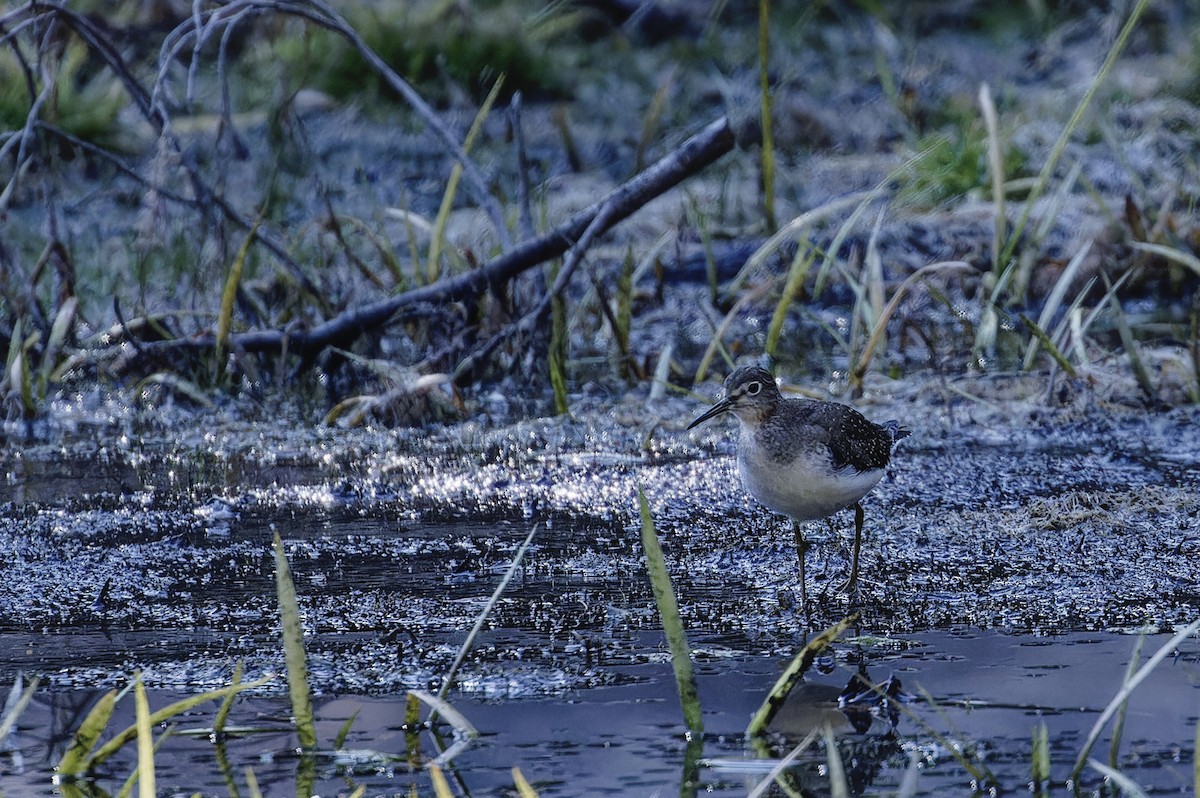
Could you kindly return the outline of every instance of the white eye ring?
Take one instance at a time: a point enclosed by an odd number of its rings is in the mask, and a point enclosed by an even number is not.
[[[746,392],[748,396],[757,396],[761,391],[763,386],[761,382],[757,381],[753,381],[747,385]]]

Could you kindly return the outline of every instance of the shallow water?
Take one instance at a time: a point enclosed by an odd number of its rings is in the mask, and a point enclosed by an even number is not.
[[[1083,740],[1121,681],[1137,638],[1118,634],[1016,635],[962,629],[893,636],[860,644],[844,643],[794,695],[775,722],[770,756],[779,757],[816,723],[833,719],[850,782],[857,791],[883,795],[897,788],[912,758],[917,758],[922,795],[970,794],[973,778],[945,747],[958,745],[1002,786],[1020,791],[1028,781],[1032,730],[1045,723],[1051,742],[1052,772],[1059,781],[1069,773]],[[613,685],[571,691],[552,697],[503,698],[503,681],[520,681],[519,669],[496,669],[488,686],[470,685],[475,694],[455,697],[452,702],[482,733],[453,759],[454,775],[471,795],[497,794],[511,786],[514,765],[545,795],[744,794],[770,767],[742,743],[745,726],[787,658],[732,656],[720,651],[698,652],[698,675],[706,731],[702,744],[687,750],[672,676],[657,635],[643,633],[627,643],[646,664],[613,666]],[[1154,671],[1130,701],[1118,760],[1124,772],[1150,791],[1185,792],[1191,785],[1191,749],[1200,697],[1200,647],[1192,640]],[[344,794],[364,784],[368,795],[406,794],[409,783],[428,789],[427,776],[407,764],[403,695],[326,695],[317,706],[319,737],[327,746],[347,718],[357,715],[342,754],[321,756],[312,777],[317,795]],[[223,752],[232,781],[245,788],[244,768],[250,767],[269,794],[292,794],[299,774],[284,699],[259,697],[240,702],[229,723],[275,730],[226,741]],[[8,794],[52,795],[48,765],[61,757],[66,737],[97,691],[43,691],[23,719],[17,741],[25,761],[21,773],[9,769],[2,783]],[[854,733],[835,703],[837,693],[860,664],[875,679],[897,676],[912,699],[894,727],[877,718],[865,734]],[[221,795],[229,792],[208,739],[169,738],[157,757],[159,787]],[[788,773],[798,782],[821,790],[826,755],[818,748],[805,753]],[[118,758],[95,785],[114,791],[134,765],[131,754]],[[176,730],[203,729],[211,725],[215,704],[190,713]],[[486,644],[502,645],[523,639],[521,630],[495,630]],[[1157,634],[1144,640],[1143,659],[1169,638]],[[178,697],[168,691],[151,692],[152,708]],[[427,756],[438,752],[431,734],[419,738]],[[1092,756],[1107,762],[1107,734]],[[1082,783],[1095,786],[1099,778],[1089,770]],[[128,705],[117,726],[133,722]]]
[[[528,530],[537,527],[533,545],[465,663],[449,700],[484,733],[453,760],[457,778],[475,794],[494,794],[510,783],[515,764],[548,796],[679,792],[686,772],[702,792],[741,795],[763,770],[747,762],[742,733],[750,714],[807,634],[859,610],[858,638],[842,641],[804,693],[836,694],[861,662],[877,682],[895,675],[912,698],[892,737],[880,721],[865,735],[846,728],[840,742],[853,782],[874,794],[893,790],[914,754],[920,762],[923,794],[968,791],[971,777],[943,746],[960,743],[1009,790],[1026,788],[1033,726],[1048,725],[1055,780],[1062,781],[1098,713],[1117,691],[1139,629],[1150,628],[1147,653],[1200,613],[1198,415],[1193,409],[1153,413],[970,405],[946,408],[923,398],[866,408],[870,416],[910,418],[915,431],[868,502],[864,582],[855,605],[829,589],[845,577],[849,515],[810,527],[810,614],[798,610],[791,533],[742,494],[731,465],[728,428],[683,432],[694,403],[608,408],[572,421],[550,420],[413,432],[324,430],[266,423],[179,439],[162,430],[114,439],[98,434],[6,452],[0,546],[11,555],[0,564],[0,679],[10,683],[18,672],[43,679],[35,704],[22,718],[16,746],[24,765],[0,756],[0,790],[49,793],[49,766],[98,689],[123,685],[140,670],[158,707],[175,695],[226,685],[238,660],[249,678],[282,671],[269,539],[280,532],[296,578],[324,743],[359,708],[346,748],[404,755],[403,693],[436,688]],[[1119,759],[1124,770],[1145,786],[1174,791],[1189,783],[1200,695],[1197,644],[1192,638],[1134,693]],[[688,746],[642,557],[635,494],[641,484],[649,498],[698,666],[707,730],[702,746]],[[229,741],[226,749],[237,785],[247,764],[278,792],[294,793],[297,770],[281,681],[238,704],[234,723],[266,724],[277,731]],[[322,795],[368,783],[368,794],[400,794],[428,778],[399,760],[364,758],[356,764],[326,756],[312,774]],[[160,785],[228,794],[207,741],[172,738],[160,758]],[[803,755],[797,778],[819,784],[823,752]],[[103,776],[114,789],[132,764],[124,760]],[[185,720],[185,729],[211,722],[211,707]],[[793,727],[773,751],[781,756],[800,734]],[[1107,733],[1093,756],[1107,758]],[[426,734],[422,754],[438,753]]]

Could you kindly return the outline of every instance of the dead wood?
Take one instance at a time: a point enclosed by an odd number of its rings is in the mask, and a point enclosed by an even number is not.
[[[579,243],[573,262],[577,263],[588,244],[655,198],[707,167],[733,147],[734,135],[727,118],[722,116],[686,140],[677,148],[596,203],[568,218],[548,233],[526,241],[479,268],[344,312],[307,331],[283,330],[261,330],[230,335],[230,347],[247,353],[294,354],[301,358],[300,369],[308,367],[320,353],[331,347],[348,347],[363,334],[381,328],[407,309],[428,305],[474,301],[489,289],[498,290],[520,273],[563,254]],[[563,269],[556,284],[531,313],[465,361],[458,371],[462,376],[473,371],[483,357],[492,352],[503,337],[514,331],[528,331],[549,305],[550,297],[564,289],[573,267]],[[215,333],[144,345],[151,350],[215,348]]]

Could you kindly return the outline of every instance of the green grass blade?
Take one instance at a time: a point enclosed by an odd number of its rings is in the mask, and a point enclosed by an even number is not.
[[[359,714],[360,710],[356,710],[352,715],[345,720],[334,739],[333,746],[335,750],[340,750],[344,748],[346,740]]]
[[[232,691],[223,700],[215,716],[213,726],[213,735],[215,740],[220,740],[224,735],[224,729],[237,693]],[[235,687],[241,684],[243,672],[243,663],[240,659],[235,665],[230,685]]]
[[[807,671],[818,654],[831,644],[847,629],[859,620],[859,613],[852,613],[846,618],[817,635],[805,645],[779,677],[754,715],[746,731],[746,736],[752,738],[761,735],[780,708],[791,691]]]
[[[997,262],[1006,265],[1011,258],[1029,220],[1036,202],[1044,193],[1071,136],[1082,121],[1084,114],[1090,106],[1098,90],[1111,71],[1142,15],[1149,6],[1149,0],[1140,0],[1133,9],[1109,51],[1105,60],[1077,105],[1036,179],[1034,186],[1025,202],[1024,210],[1009,236],[1002,253]]]
[[[1135,688],[1184,640],[1194,634],[1200,627],[1200,619],[1187,626],[1156,651],[1121,688],[1098,718],[1079,753],[1071,775],[1071,780],[1076,781],[1085,764],[1095,743],[1099,737],[1108,721],[1128,698]]]
[[[246,258],[250,248],[255,239],[258,226],[256,222],[247,235],[231,266],[223,288],[217,322],[216,346],[217,360],[216,367],[219,373],[223,372],[221,357],[227,346],[232,324],[232,319],[237,290],[240,286]]]
[[[1122,345],[1129,360],[1131,368],[1140,387],[1147,397],[1154,398],[1156,394],[1149,372],[1141,358],[1139,350],[1121,303],[1114,297],[1111,304],[1116,325]],[[1108,293],[1114,293],[1114,287],[1105,271],[1101,270],[1100,275],[1104,279]]]
[[[152,713],[150,719],[151,725],[157,725],[165,722],[175,716],[188,711],[204,703],[225,698],[229,694],[257,688],[271,681],[273,677],[264,677],[253,682],[233,685],[184,698]],[[137,725],[131,725],[116,735],[75,768],[70,771],[60,763],[60,771],[68,773],[76,773],[97,767],[122,748],[137,737]],[[113,701],[117,696],[113,690]],[[109,706],[108,716],[113,710]],[[105,716],[104,725],[109,720]],[[85,725],[91,720],[91,715]]]
[[[138,760],[137,769],[139,794],[140,798],[156,798],[156,778],[154,760],[154,740],[153,731],[150,721],[151,716],[145,687],[139,672],[136,676],[134,695],[137,735],[137,744]]]
[[[1076,371],[1074,367],[1049,336],[1040,326],[1025,314],[1020,314],[1019,317],[1026,326],[1033,339],[1041,343],[1051,357],[1073,380],[1076,376]]]
[[[305,652],[296,591],[279,533],[275,532],[273,543],[276,571],[276,587],[282,625],[282,635],[289,691],[294,721],[302,749],[314,749],[317,743],[308,677]]]
[[[904,703],[898,702],[891,705],[921,728],[956,760],[963,769],[969,773],[981,790],[985,784],[993,786],[999,784],[996,778],[984,762],[975,763],[970,760],[964,747],[956,744],[934,728],[926,718],[916,713]],[[918,685],[918,690],[922,697],[938,716],[950,726],[948,719],[934,697],[926,690]]]
[[[73,735],[72,742],[55,769],[61,774],[72,775],[85,771],[85,761],[111,719],[117,696],[117,692],[114,688],[102,696],[93,707]]]
[[[796,296],[798,296],[817,254],[816,248],[806,243],[801,243],[787,273],[786,282],[769,324],[764,349],[768,356],[774,357],[784,322]]]
[[[1030,766],[1031,770],[1031,780],[1035,788],[1047,782],[1050,776],[1050,757],[1047,725],[1043,722],[1033,729],[1031,760]]]
[[[764,220],[768,234],[776,229],[775,204],[775,167],[772,118],[773,100],[769,77],[770,35],[770,0],[759,0],[759,15],[758,48],[760,93],[761,155],[761,187],[763,194]]]
[[[1120,743],[1128,707],[1128,700],[1121,704],[1114,722],[1110,743],[1109,758],[1109,765],[1116,770],[1119,765],[1119,755]],[[1145,634],[1139,634],[1125,672],[1123,683],[1128,683],[1136,671],[1141,654],[1145,638]]]
[[[702,732],[703,727],[699,697],[686,634],[679,613],[678,606],[661,548],[657,536],[654,521],[644,492],[639,486],[637,494],[641,519],[641,537],[653,592],[667,639],[686,726],[693,732]]]
[[[568,358],[569,346],[569,339],[566,301],[560,294],[556,293],[551,296],[551,326],[548,356],[549,374],[555,402],[555,410],[558,415],[567,415],[569,411],[566,362]],[[550,284],[555,284],[562,264],[557,258],[550,268]]]
[[[427,260],[427,281],[432,282],[438,278],[440,270],[440,256],[443,246],[446,226],[463,172],[462,162],[456,162],[452,168],[434,224]],[[469,153],[480,131],[485,120],[498,96],[506,76],[502,72],[497,78],[474,120],[464,140],[462,147],[464,153]]]

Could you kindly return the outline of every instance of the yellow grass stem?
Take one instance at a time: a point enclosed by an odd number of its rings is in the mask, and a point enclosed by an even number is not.
[[[428,282],[432,283],[440,276],[440,257],[444,242],[445,229],[463,172],[463,168],[461,162],[454,162],[434,225],[426,265]],[[502,72],[497,78],[468,131],[463,143],[463,151],[469,154],[485,120],[497,98],[506,76]]]

